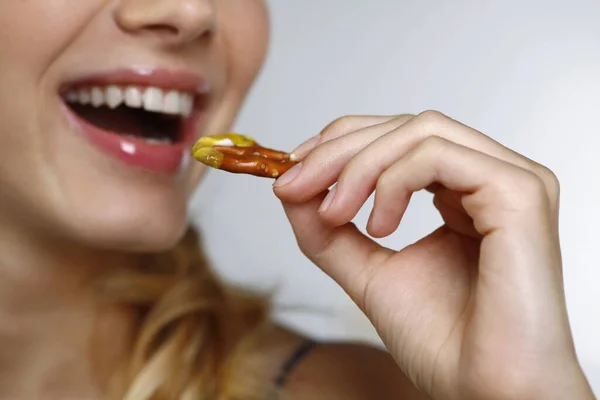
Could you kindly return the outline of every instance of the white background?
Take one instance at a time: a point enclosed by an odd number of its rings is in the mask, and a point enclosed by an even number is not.
[[[596,392],[600,394],[600,236],[597,231],[600,224],[600,162],[597,157],[600,150],[600,0],[455,1],[275,0],[271,2],[272,24],[272,45],[268,62],[235,128],[260,140],[264,145],[289,150],[319,131],[332,120],[346,114],[392,114],[437,109],[476,128],[557,172],[562,184],[561,231],[568,305],[579,356]],[[206,233],[205,246],[216,267],[229,281],[273,291],[278,306],[277,317],[290,326],[317,337],[378,341],[368,323],[338,287],[301,255],[279,203],[271,191],[271,181],[213,171],[209,175],[192,203],[192,216]],[[416,195],[398,232],[381,242],[399,249],[435,229],[441,223],[427,194]],[[363,210],[356,221],[363,228],[369,211]]]

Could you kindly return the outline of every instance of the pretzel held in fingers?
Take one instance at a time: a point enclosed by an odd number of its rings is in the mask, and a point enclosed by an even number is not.
[[[258,144],[253,138],[235,133],[227,133],[218,135],[202,137],[195,144],[191,152],[193,158],[202,163],[213,168],[227,171],[233,173],[248,174],[261,177],[276,178],[280,176],[296,164],[290,157],[288,153],[264,147]]]

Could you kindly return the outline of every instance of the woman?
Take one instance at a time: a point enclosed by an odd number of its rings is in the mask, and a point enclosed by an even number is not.
[[[0,157],[0,295],[0,398],[244,399],[278,395],[301,399],[541,399],[594,399],[575,354],[563,296],[558,229],[558,182],[548,169],[506,148],[480,133],[435,111],[413,116],[357,116],[341,118],[293,152],[301,163],[274,182],[274,193],[281,199],[302,251],[346,290],[375,325],[391,355],[355,344],[317,344],[268,323],[266,305],[261,299],[226,288],[209,271],[186,220],[186,204],[204,169],[187,158],[191,144],[200,136],[228,131],[264,59],[269,26],[264,4],[258,0],[88,0],[75,2],[4,0],[0,5],[0,114],[2,119]],[[376,201],[367,230],[374,237],[384,237],[396,229],[412,192],[430,189],[446,225],[399,253],[378,246],[348,223],[376,187]]]

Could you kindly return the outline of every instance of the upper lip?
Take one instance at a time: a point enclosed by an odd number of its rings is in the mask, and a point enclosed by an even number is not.
[[[152,86],[167,90],[174,90],[191,93],[198,95],[207,94],[210,90],[210,83],[207,78],[193,71],[180,69],[172,69],[145,67],[139,67],[135,68],[121,68],[103,72],[89,74],[73,79],[61,86],[60,92],[63,93],[74,88],[84,86],[107,85],[131,86],[129,85]]]

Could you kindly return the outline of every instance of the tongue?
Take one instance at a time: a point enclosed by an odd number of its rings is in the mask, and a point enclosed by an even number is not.
[[[77,110],[79,115],[94,125],[102,129],[116,133],[141,137],[145,136],[145,129],[140,118],[132,110],[124,108],[119,108],[112,110],[104,107],[100,108],[82,107]]]

